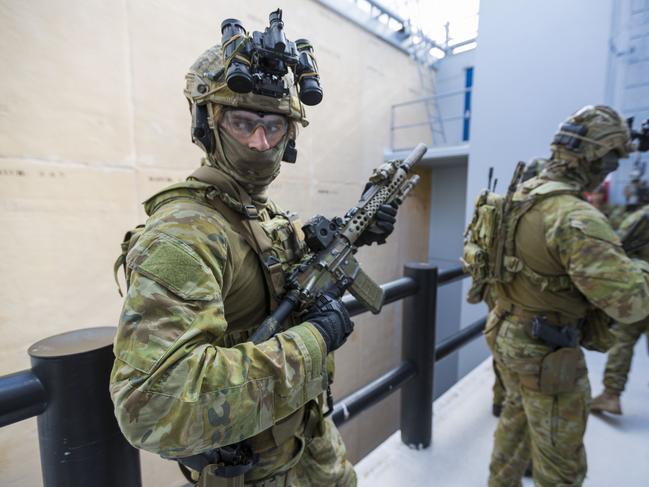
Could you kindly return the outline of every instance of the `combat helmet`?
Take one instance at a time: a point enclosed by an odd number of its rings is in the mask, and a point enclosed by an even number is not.
[[[280,98],[265,96],[253,93],[237,93],[231,90],[226,83],[221,45],[215,45],[207,50],[193,63],[185,77],[186,81],[184,94],[188,101],[192,117],[191,140],[208,154],[212,152],[214,143],[212,131],[215,127],[216,123],[211,116],[210,104],[214,104],[255,111],[274,113],[284,115],[305,127],[308,125],[304,108],[297,94],[291,72],[286,75],[286,84],[289,88],[287,94]]]
[[[615,151],[620,158],[626,157],[632,151],[629,128],[627,124],[614,109],[604,105],[587,105],[573,114],[561,124],[552,141],[552,148],[553,152],[563,157],[574,158],[589,161],[598,160],[611,151]]]

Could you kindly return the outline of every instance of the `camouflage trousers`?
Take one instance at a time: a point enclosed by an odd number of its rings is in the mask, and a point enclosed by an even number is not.
[[[540,373],[541,361],[552,351],[549,347],[529,337],[522,324],[490,316],[487,326],[487,341],[492,349],[506,393],[506,398],[495,434],[490,466],[489,487],[519,487],[525,470],[531,458],[535,485],[541,487],[581,486],[586,474],[587,466],[583,438],[585,432],[590,398],[590,390],[583,353],[579,353],[579,369],[585,371],[579,375],[572,391],[555,394],[546,394],[522,384],[520,380]]]
[[[495,378],[494,383],[492,388],[493,396],[492,404],[501,406],[504,404],[506,393],[500,373],[495,359],[493,362],[493,366]]]
[[[612,331],[615,336],[616,341],[609,351],[604,376],[604,386],[608,389],[621,393],[624,390],[631,364],[635,345],[640,338],[645,333],[649,333],[649,320],[645,319],[633,324],[617,324],[613,327]],[[646,339],[649,341],[649,334]]]
[[[340,434],[330,418],[324,418],[321,434],[316,436],[306,445],[304,453],[298,463],[293,470],[294,478],[287,486],[292,487],[323,487],[327,486],[336,487],[354,487],[358,484],[352,464],[346,458],[346,449]]]

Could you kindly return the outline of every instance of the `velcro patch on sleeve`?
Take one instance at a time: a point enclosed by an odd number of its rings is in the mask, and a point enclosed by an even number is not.
[[[127,265],[137,272],[157,282],[170,291],[186,300],[212,300],[216,298],[218,288],[216,280],[212,272],[193,249],[188,245],[175,237],[162,233],[157,233],[150,237],[143,236],[129,253],[127,257]]]

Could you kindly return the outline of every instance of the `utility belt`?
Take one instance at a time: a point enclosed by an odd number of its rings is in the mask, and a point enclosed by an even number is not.
[[[183,459],[178,459],[180,465],[184,466],[200,474],[199,480],[195,483],[196,487],[289,487],[290,470],[278,473],[269,478],[247,483],[245,481],[245,473],[252,469],[256,460],[237,465],[219,466],[219,463],[214,464],[210,462],[217,461],[217,458],[210,458],[213,452],[220,452],[231,447],[223,447],[215,450],[206,454],[197,455]],[[196,457],[203,457],[203,461],[200,460]],[[237,448],[244,443],[238,443]],[[201,464],[204,467],[198,470]],[[252,460],[254,456],[247,457]],[[187,479],[194,482],[191,478]]]
[[[503,304],[499,302],[495,307],[494,311],[499,318],[504,319],[508,317],[514,317],[524,328],[527,334],[532,338],[538,340],[555,349],[562,348],[573,348],[579,346],[581,335],[578,327],[583,323],[583,318],[576,318],[567,316],[555,311],[543,312],[534,312],[523,309],[513,304]]]
[[[530,359],[525,369],[521,369],[517,372],[521,385],[528,389],[550,395],[573,391],[579,379],[585,375],[586,369],[583,363],[583,355],[579,347],[581,339],[580,325],[584,319],[571,318],[556,312],[530,312],[512,304],[503,306],[499,302],[493,310],[501,320],[513,317],[511,321],[517,326],[522,328],[529,337],[539,341],[548,346],[552,350],[542,357],[535,359]],[[550,317],[557,320],[553,321]]]
[[[264,451],[271,447],[279,447],[292,438],[298,433],[303,434],[304,442],[309,442],[315,436],[319,435],[318,429],[322,421],[322,400],[314,400],[307,403],[304,407],[290,415],[266,430],[253,437],[236,444],[220,447],[210,451],[188,457],[176,458],[186,478],[192,482],[196,482],[196,474],[200,473],[200,477],[196,483],[197,487],[277,487],[283,487],[288,486],[292,467],[298,462],[301,455],[301,451],[297,453],[292,461],[282,467],[286,469],[267,478],[256,481],[244,482],[245,475],[253,469],[259,460],[259,453]]]

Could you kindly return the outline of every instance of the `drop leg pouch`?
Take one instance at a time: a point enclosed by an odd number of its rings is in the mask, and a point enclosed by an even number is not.
[[[576,348],[561,348],[548,354],[543,358],[540,369],[539,378],[539,391],[545,394],[552,395],[560,393],[573,391],[579,376],[579,365],[580,349]]]

